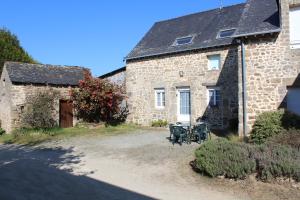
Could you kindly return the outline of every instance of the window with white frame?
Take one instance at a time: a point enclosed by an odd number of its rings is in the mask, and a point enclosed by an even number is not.
[[[300,25],[299,21],[300,17],[300,6],[296,7],[290,8],[289,14],[290,28],[290,44],[292,49],[300,48]]]
[[[165,108],[165,89],[161,88],[159,89],[155,89],[155,107],[159,109],[161,109]]]
[[[219,107],[221,102],[221,98],[220,89],[216,88],[211,88],[209,89],[208,90],[208,103],[210,107]]]
[[[220,59],[221,61],[220,56],[219,54],[217,55],[212,55],[208,56],[208,69],[211,70],[219,70],[220,68]]]

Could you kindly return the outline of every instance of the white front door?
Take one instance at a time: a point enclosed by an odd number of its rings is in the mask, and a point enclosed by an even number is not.
[[[188,88],[181,88],[177,89],[177,118],[178,122],[190,122],[190,115],[191,111],[190,104],[190,89]]]
[[[288,88],[287,103],[287,107],[288,111],[292,112],[296,114],[300,115],[300,88],[290,88],[289,90]]]

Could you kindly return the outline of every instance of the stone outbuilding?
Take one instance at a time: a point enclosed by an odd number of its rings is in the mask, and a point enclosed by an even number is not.
[[[77,87],[80,80],[83,80],[85,68],[79,67],[59,66],[35,64],[29,64],[14,62],[5,62],[1,77],[0,88],[0,117],[1,127],[9,133],[20,126],[20,120],[25,107],[27,97],[41,91],[53,90],[59,92],[59,98],[55,100],[55,109],[53,113],[54,118],[61,127],[72,127],[76,122],[76,118],[73,114],[73,107],[72,102],[68,101],[70,98],[70,92],[71,88]]]
[[[97,78],[104,79],[105,79],[111,82],[112,83],[119,85],[124,85],[125,87],[126,81],[126,67],[122,67],[108,73],[104,74]]]

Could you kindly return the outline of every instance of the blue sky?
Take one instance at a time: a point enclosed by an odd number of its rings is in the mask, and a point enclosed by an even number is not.
[[[99,75],[124,66],[123,59],[151,27],[154,22],[201,11],[215,8],[220,6],[220,0],[115,0],[1,0],[0,27],[6,27],[18,36],[23,47],[38,61],[45,64],[53,64],[83,66],[90,68],[94,75]],[[224,6],[244,2],[244,0],[223,0]]]

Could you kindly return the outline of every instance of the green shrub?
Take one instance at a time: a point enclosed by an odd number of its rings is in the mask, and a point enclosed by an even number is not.
[[[237,143],[231,142],[225,139],[218,139],[216,140],[208,141],[207,143],[203,144],[200,148],[196,150],[196,165],[200,171],[212,177],[221,176],[223,175],[228,178],[237,178],[242,179],[255,171],[255,160],[251,156],[251,146],[246,144],[241,143]]]
[[[290,129],[288,130],[284,130],[279,134],[273,137],[268,140],[271,143],[273,143],[285,145],[298,149],[300,152],[300,130],[294,129]]]
[[[1,127],[0,130],[0,135],[6,134],[5,133],[5,129],[4,131]]]
[[[284,113],[284,111],[280,110],[281,111],[267,112],[266,112],[258,116],[257,120],[256,120],[251,134],[250,139],[253,143],[260,144],[264,143],[267,139],[280,133],[283,129],[282,121]]]
[[[56,120],[53,117],[53,113],[55,109],[54,107],[55,103],[55,100],[58,99],[58,93],[52,90],[46,90],[48,91],[39,92],[31,96],[27,97],[26,102],[26,108],[24,112],[21,117],[22,123],[22,127],[29,128],[41,129],[45,129],[52,128],[57,126]]]
[[[228,178],[242,179],[251,174],[257,172],[257,178],[264,181],[269,181],[277,177],[292,178],[299,182],[300,180],[300,153],[299,149],[290,146],[277,144],[270,141],[262,145],[251,145],[244,143],[236,142],[232,142],[225,139],[219,139],[205,143],[195,152],[196,158],[196,167],[202,172],[212,177],[221,176],[223,175]]]
[[[279,177],[292,178],[297,181],[300,181],[300,153],[297,149],[287,146],[271,143],[267,143],[257,148],[257,151],[253,154],[256,160],[257,166],[256,165],[257,171],[257,175],[259,179],[266,181]]]
[[[159,119],[159,120],[152,121],[151,126],[154,127],[166,127],[168,124],[169,123],[165,120],[163,120]]]
[[[0,136],[4,134],[5,134],[5,129],[4,131],[1,127],[1,119],[0,121]]]

